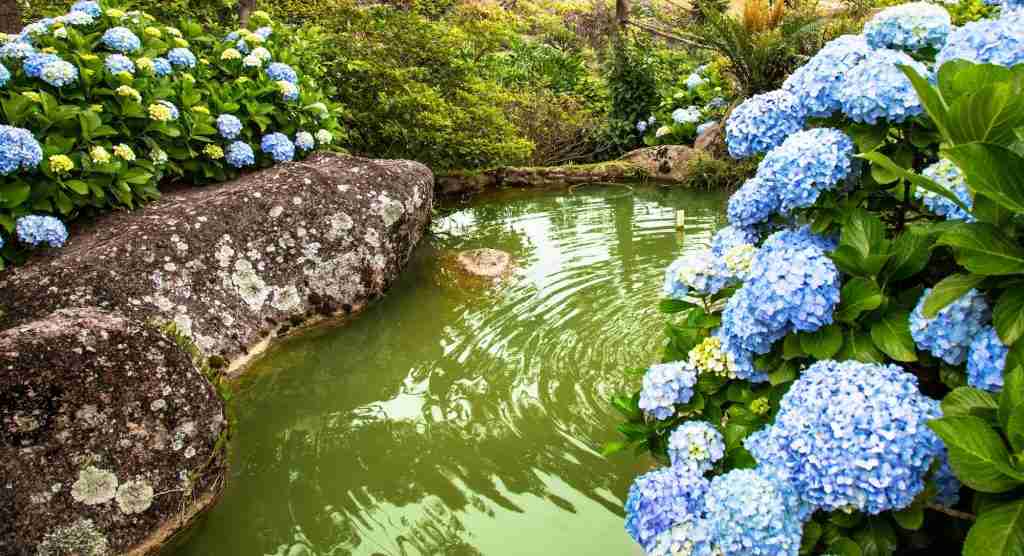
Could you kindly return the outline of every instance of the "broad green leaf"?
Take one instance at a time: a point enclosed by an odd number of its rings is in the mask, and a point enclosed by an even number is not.
[[[1015,95],[1014,87],[1008,83],[991,83],[979,82],[973,91],[950,103],[946,121],[949,134],[953,144],[957,145],[975,142],[986,142],[999,145],[1008,145],[1015,140],[1014,129],[1024,124],[1024,104],[1018,90]]]
[[[845,529],[850,529],[858,526],[864,521],[864,515],[857,511],[847,512],[842,510],[838,510],[829,514],[829,522]]]
[[[804,351],[818,359],[830,359],[839,351],[843,344],[843,336],[841,328],[837,324],[832,324],[811,333],[805,333],[800,335],[800,344]]]
[[[993,310],[993,323],[1002,342],[1006,345],[1012,345],[1017,342],[1024,333],[1024,289],[1014,288],[1005,291],[999,298]]]
[[[950,392],[941,402],[944,417],[969,416],[975,416],[985,418],[994,417],[998,408],[997,400],[991,393],[970,387],[959,387]]]
[[[691,308],[698,307],[695,304],[681,300],[669,299],[664,299],[659,304],[659,310],[661,313],[670,314],[678,313]]]
[[[875,347],[872,339],[868,333],[853,329],[849,329],[846,333],[846,338],[844,342],[843,347],[837,355],[836,359],[841,361],[848,360],[854,360],[869,363],[881,363],[885,362],[885,355]]]
[[[924,269],[930,259],[930,250],[933,240],[929,235],[905,231],[893,240],[891,251],[892,255],[883,270],[883,275],[887,280],[898,281],[912,277]]]
[[[933,287],[921,311],[926,318],[934,318],[938,312],[961,297],[970,290],[974,288],[984,280],[983,276],[968,274],[954,274],[945,278]]]
[[[862,257],[866,257],[873,253],[880,254],[887,252],[888,246],[885,239],[884,226],[879,217],[865,210],[857,210],[850,213],[841,235],[841,244],[853,247]]]
[[[973,214],[979,221],[990,224],[998,228],[1002,229],[1010,224],[1014,216],[1013,212],[1007,208],[992,200],[985,195],[979,193],[974,195],[973,206]]]
[[[900,166],[884,155],[878,152],[862,153],[857,156],[871,162],[873,166],[877,165],[885,167],[887,170],[912,183],[916,186],[932,192],[941,196],[949,200],[966,211],[971,211],[958,197],[945,187],[922,175],[915,173]]]
[[[900,68],[907,76],[910,80],[925,110],[942,133],[948,140],[949,136],[949,132],[946,124],[948,108],[940,94],[931,84],[928,79],[918,74],[911,66],[900,66]]]
[[[898,540],[895,532],[885,517],[872,516],[867,519],[865,525],[855,531],[852,536],[854,541],[859,545],[863,556],[889,556],[893,554],[898,546]]]
[[[893,518],[902,529],[909,530],[919,530],[923,524],[924,518],[924,512],[923,507],[916,503],[902,510],[893,512]]]
[[[873,324],[870,331],[871,337],[876,347],[890,357],[900,362],[912,362],[917,360],[915,346],[909,328],[909,312],[897,310],[888,313],[879,321]]]
[[[943,64],[939,69],[937,79],[939,91],[944,101],[950,103],[956,101],[959,97],[977,90],[980,83],[986,84],[1012,81],[1014,75],[1007,67],[990,64],[977,64],[964,60],[952,60]]]
[[[856,277],[848,281],[842,288],[840,302],[836,315],[837,319],[844,322],[854,322],[863,312],[873,310],[879,307],[884,299],[881,290],[871,279]]]
[[[89,187],[87,183],[83,181],[79,180],[68,180],[63,182],[63,185],[75,192],[81,195],[87,195],[89,191]]]
[[[968,486],[982,492],[996,493],[1005,492],[1016,488],[1022,481],[1010,475],[1012,471],[1009,467],[1009,453],[1001,437],[983,418],[970,416],[946,417],[930,421],[929,425],[944,442],[948,450],[950,464],[962,482]]]
[[[1012,450],[1019,452],[1024,449],[1024,403],[1013,409],[1009,417],[1007,425],[1005,430],[1005,434],[1010,443]]]
[[[994,201],[1017,213],[1024,212],[1024,158],[1012,151],[998,145],[983,143],[971,143],[943,149],[943,154],[957,165],[965,175],[968,184],[971,189],[988,197]]]
[[[935,244],[948,246],[954,249],[954,254],[958,263],[973,273],[984,275],[1004,275],[1024,273],[1024,249],[1007,237],[997,228],[989,224],[981,223],[964,223],[949,229],[940,236]]]
[[[963,551],[964,556],[1024,556],[1024,498],[988,508],[979,514],[977,520],[968,534]]]
[[[838,556],[863,556],[860,546],[854,541],[845,537],[841,537],[828,546],[828,553]]]
[[[19,180],[0,184],[0,207],[9,208],[14,208],[25,202],[29,197],[31,190],[30,184]]]
[[[812,520],[804,525],[799,554],[802,555],[806,555],[811,554],[821,538],[823,533],[823,529],[820,524]]]
[[[1009,419],[1016,408],[1024,405],[1024,367],[1016,366],[1011,370],[1004,373],[1004,386],[999,396],[999,408],[998,410],[999,420],[1004,430],[1008,428],[1009,424]]]

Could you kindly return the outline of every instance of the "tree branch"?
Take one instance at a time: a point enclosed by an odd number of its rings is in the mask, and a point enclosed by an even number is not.
[[[665,30],[660,29],[652,25],[647,24],[634,21],[629,21],[628,24],[635,27],[652,34],[668,40],[677,42],[701,49],[710,49],[709,46],[705,45],[679,35],[673,34]]]
[[[976,521],[976,515],[966,512],[955,510],[941,506],[937,504],[929,504],[927,507],[932,510],[960,519],[971,521]]]

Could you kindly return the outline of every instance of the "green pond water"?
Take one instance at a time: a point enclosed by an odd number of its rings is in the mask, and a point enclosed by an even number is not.
[[[169,552],[177,556],[244,555],[636,555],[639,551],[624,532],[622,504],[632,478],[648,464],[629,455],[601,458],[600,445],[615,438],[616,417],[606,401],[612,394],[638,387],[639,379],[627,377],[621,370],[655,362],[662,346],[663,317],[656,310],[664,268],[683,250],[705,245],[723,221],[724,194],[670,190],[639,186],[588,186],[571,192],[504,191],[441,212],[404,274],[385,297],[347,325],[317,328],[275,346],[243,379],[232,402],[238,421],[227,488],[223,500]],[[499,248],[513,254],[517,268],[503,284],[484,290],[462,281],[444,262],[460,250],[481,247]],[[685,232],[676,230],[677,211],[685,211]]]

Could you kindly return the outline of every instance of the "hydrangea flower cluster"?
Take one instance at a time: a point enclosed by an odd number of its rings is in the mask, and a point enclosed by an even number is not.
[[[927,2],[912,2],[884,9],[874,17],[864,26],[864,35],[870,45],[876,48],[889,48],[916,51],[926,48],[942,48],[952,28],[951,16],[943,7]]]
[[[726,141],[730,154],[735,158],[747,158],[767,151],[779,145],[790,135],[803,129],[806,116],[803,106],[796,96],[785,90],[778,90],[752,97],[746,100],[731,113],[726,123]]]
[[[135,63],[129,58],[121,54],[114,54],[107,57],[105,61],[105,66],[108,72],[115,75],[119,73],[124,73],[135,74]]]
[[[784,216],[796,209],[810,207],[816,202],[821,192],[830,190],[851,175],[854,150],[853,141],[838,129],[818,128],[792,134],[779,146],[769,152],[761,163],[757,174],[765,183],[768,190],[779,196],[779,210]]]
[[[668,452],[672,466],[683,467],[694,467],[702,473],[709,471],[717,461],[721,460],[724,455],[725,447],[723,437],[719,431],[705,421],[694,420],[683,423],[672,432],[669,438]]]
[[[22,60],[36,52],[32,45],[25,42],[13,41],[14,42],[9,42],[0,47],[0,59],[9,60]]]
[[[693,388],[696,383],[697,371],[688,362],[682,361],[652,365],[645,374],[639,402],[639,407],[659,420],[666,420],[675,413],[675,405],[688,403],[693,395]]]
[[[750,228],[771,218],[779,209],[779,198],[766,182],[757,175],[744,183],[730,198],[727,205],[727,216],[730,224],[735,227]]]
[[[236,139],[240,134],[243,126],[241,120],[235,116],[230,114],[221,114],[216,121],[216,125],[219,133],[224,139],[231,140]]]
[[[51,216],[29,215],[18,218],[16,222],[16,232],[19,242],[29,246],[36,247],[44,244],[54,248],[62,247],[68,239],[68,233],[64,224],[58,219]]]
[[[239,169],[245,167],[255,164],[255,153],[250,145],[241,141],[235,141],[229,145],[225,159],[232,166]]]
[[[266,72],[267,76],[273,81],[285,81],[294,85],[298,85],[298,77],[296,73],[289,65],[282,63],[272,63],[267,67]]]
[[[714,254],[719,257],[724,256],[726,252],[735,247],[744,244],[755,245],[760,239],[759,234],[751,228],[745,228],[731,225],[718,230],[712,238],[711,249]]]
[[[44,67],[48,63],[61,60],[57,55],[48,53],[33,53],[25,58],[23,62],[22,68],[26,75],[33,78],[40,78]]]
[[[693,91],[707,83],[707,80],[698,73],[693,71],[687,78],[685,83],[688,90]]]
[[[734,375],[729,367],[726,356],[723,352],[721,346],[721,339],[715,336],[709,336],[690,350],[688,356],[688,360],[691,366],[698,371],[699,374],[708,374],[730,378],[734,378]]]
[[[276,162],[284,162],[293,160],[295,152],[295,146],[287,136],[281,133],[276,132],[265,135],[261,141],[261,150],[265,153],[270,154]]]
[[[299,97],[299,90],[297,86],[287,81],[276,81],[283,100],[290,102],[297,100]]]
[[[71,12],[82,12],[87,14],[94,18],[102,17],[103,12],[97,1],[78,1],[72,5]]]
[[[9,175],[20,170],[28,171],[37,168],[42,160],[43,152],[40,144],[28,130],[0,124],[0,174]]]
[[[790,244],[772,248],[763,246],[754,260],[751,271],[752,278],[746,283],[754,310],[752,317],[771,328],[789,331],[811,332],[832,323],[832,313],[839,302],[840,294],[839,274],[835,265],[822,248],[805,244]]]
[[[40,77],[46,83],[58,89],[71,84],[78,80],[78,68],[74,65],[68,62],[62,60],[58,60],[47,63],[43,68]]]
[[[973,288],[953,302],[942,309],[932,318],[926,318],[923,313],[923,306],[931,291],[930,287],[922,295],[915,309],[910,316],[910,332],[918,348],[926,351],[952,365],[958,365],[964,362],[971,342],[982,330],[990,315],[989,307],[983,296]]]
[[[178,119],[180,114],[176,106],[171,102],[164,100],[159,100],[149,106],[148,111],[151,119],[160,122],[174,121]]]
[[[194,54],[189,49],[178,47],[170,50],[167,54],[166,58],[172,66],[182,68],[193,68],[196,66],[197,60]]]
[[[110,49],[125,54],[135,52],[141,48],[141,40],[129,29],[125,27],[113,27],[105,31],[102,37],[102,43]]]
[[[874,125],[879,119],[896,124],[923,113],[923,108],[909,78],[899,69],[898,65],[909,66],[921,75],[929,75],[926,67],[903,52],[887,49],[878,49],[848,72],[838,95],[843,114],[856,122]]]
[[[927,168],[921,174],[944,187],[952,193],[968,208],[973,208],[973,202],[965,178],[957,166],[947,159],[943,159]],[[969,222],[975,222],[974,216],[945,197],[920,187],[916,187],[914,194],[930,211],[949,220],[959,220]]]
[[[153,59],[154,73],[160,77],[164,77],[173,74],[173,67],[168,59],[163,57],[158,57]]]
[[[942,442],[927,426],[927,421],[941,416],[939,403],[921,394],[915,376],[894,365],[880,365],[849,361],[822,360],[806,369],[783,397],[774,423],[745,439],[745,446],[767,473],[787,480],[801,501],[814,509],[835,510],[857,510],[872,514],[908,506],[923,489],[925,476],[933,462],[944,450]]]
[[[796,556],[799,551],[804,517],[792,488],[784,482],[775,479],[757,470],[737,469],[712,479],[705,500],[706,523],[710,540],[716,553],[732,556]]]
[[[630,488],[625,506],[626,514],[625,528],[631,537],[650,553],[654,548],[656,538],[676,525],[698,519],[710,483],[693,467],[672,466],[654,470],[638,477]]]
[[[976,63],[988,63],[1011,67],[1024,63],[1024,9],[1004,14],[1000,19],[987,19],[968,23],[950,33],[945,45],[936,56],[936,67],[940,67],[948,61],[956,59],[965,60]]]
[[[828,117],[841,109],[838,93],[844,82],[846,73],[870,56],[872,49],[861,35],[844,35],[833,40],[826,45],[804,65],[797,69],[783,84],[783,88],[799,98],[808,115],[812,117]]]
[[[1003,387],[1003,373],[1009,348],[1001,341],[994,327],[987,326],[970,343],[967,361],[967,372],[968,384],[972,387],[993,392],[1001,391]]]
[[[678,124],[693,124],[699,121],[701,117],[700,109],[695,106],[690,106],[686,108],[679,108],[672,112],[671,118]]]
[[[307,151],[312,150],[315,146],[315,140],[312,134],[308,132],[303,131],[296,134],[295,142],[295,146],[302,151]]]
[[[941,466],[936,472],[933,478],[938,491],[932,501],[942,507],[950,508],[956,505],[959,501],[959,492],[961,488],[961,484],[955,475],[948,460],[948,455],[944,449],[941,457],[943,462]]]
[[[710,249],[703,249],[686,254],[668,267],[665,280],[665,291],[670,298],[679,299],[691,293],[695,295],[713,295],[735,280],[726,270],[721,260],[714,255]]]

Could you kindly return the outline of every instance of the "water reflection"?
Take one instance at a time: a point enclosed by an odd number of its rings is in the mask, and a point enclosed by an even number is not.
[[[662,320],[654,308],[664,267],[683,249],[706,243],[721,219],[722,195],[639,188],[599,187],[570,193],[506,193],[482,199],[435,222],[435,236],[419,249],[408,272],[385,299],[347,327],[318,330],[283,344],[260,362],[235,399],[240,428],[234,442],[232,479],[224,500],[176,552],[182,555],[235,554],[315,555],[540,554],[553,550],[571,554],[635,554],[620,525],[622,498],[641,464],[628,458],[605,460],[597,452],[616,422],[605,401],[612,393],[632,387],[620,370],[653,361],[660,349]],[[511,251],[518,265],[510,281],[487,292],[459,290],[438,263],[451,251],[484,246]],[[674,229],[677,208],[687,210],[686,240]]]

